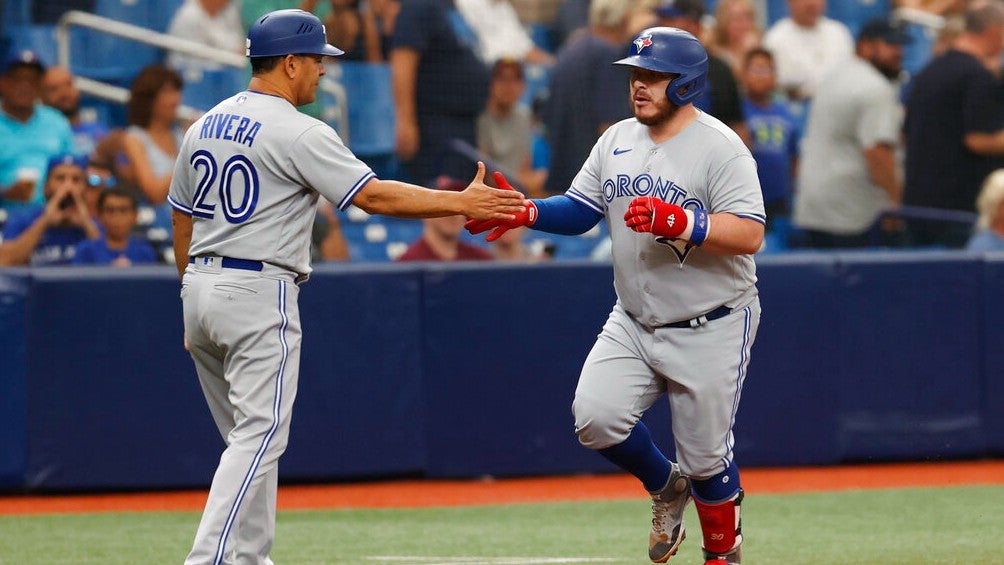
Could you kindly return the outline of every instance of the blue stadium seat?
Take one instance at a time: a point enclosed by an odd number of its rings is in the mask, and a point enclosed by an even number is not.
[[[545,65],[537,63],[524,63],[524,74],[526,87],[520,102],[531,108],[534,102],[537,98],[546,99],[549,91],[550,73],[549,68]]]
[[[250,75],[248,69],[239,69],[232,67],[225,67],[218,70],[204,70],[200,69],[181,71],[184,82],[182,97],[182,102],[187,105],[204,111],[208,110],[224,99],[229,97],[238,92],[245,90]]]
[[[338,69],[332,78],[342,85],[346,91],[349,129],[348,146],[356,155],[364,156],[392,154],[395,149],[395,109],[392,92],[389,65],[351,61],[339,61]],[[331,101],[322,99],[322,103],[330,105]]]
[[[546,23],[537,22],[527,25],[528,34],[536,46],[541,49],[550,53],[554,53],[555,49],[552,40],[550,26]]]
[[[34,51],[41,59],[45,65],[53,65],[57,63],[58,53],[55,35],[55,26],[42,24],[34,25],[26,24],[9,27],[7,35],[10,42],[8,50],[3,51],[4,55],[27,49]]]
[[[0,32],[5,34],[15,27],[27,25],[31,22],[30,14],[31,12],[31,0],[4,0],[0,5],[0,21],[2,21],[4,29],[0,29]]]
[[[73,72],[82,76],[124,84],[128,84],[144,66],[163,61],[164,51],[155,47],[94,30],[82,28],[74,28],[71,33],[72,67]],[[176,0],[145,1],[125,0],[97,0],[95,7],[96,15],[161,32],[165,31],[174,12],[181,3]]]
[[[933,47],[938,35],[938,30],[913,22],[907,22],[907,30],[913,41],[903,47],[903,69],[912,77],[917,75],[923,67],[927,64],[931,57]]]
[[[767,0],[767,27],[788,16],[789,12],[788,7],[787,0]]]

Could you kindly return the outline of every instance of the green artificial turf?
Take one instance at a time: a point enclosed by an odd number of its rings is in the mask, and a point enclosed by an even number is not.
[[[646,500],[387,510],[280,511],[276,543],[271,554],[277,565],[351,564],[368,565],[497,564],[501,565],[647,563],[648,504]],[[743,505],[745,565],[833,565],[1004,564],[1004,487],[955,487],[951,488],[899,489],[789,495],[748,495]],[[67,564],[135,565],[182,564],[197,525],[199,513],[166,513],[160,512],[8,516],[0,517],[0,565]],[[692,504],[687,513],[690,535],[670,564],[701,564],[699,527]]]

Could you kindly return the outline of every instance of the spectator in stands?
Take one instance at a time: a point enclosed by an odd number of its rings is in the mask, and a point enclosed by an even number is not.
[[[260,17],[266,13],[282,9],[295,8],[314,13],[323,22],[330,9],[330,3],[324,0],[242,0],[239,4],[240,15],[243,28],[247,29]]]
[[[132,193],[120,188],[111,188],[102,191],[98,199],[98,221],[104,232],[97,237],[78,243],[72,264],[105,265],[120,267],[157,262],[157,255],[153,247],[145,240],[132,235],[137,223],[137,212],[138,204],[136,198]]]
[[[394,27],[393,48],[390,55],[393,93],[396,110],[396,149],[406,172],[414,183],[431,187],[440,171],[439,162],[447,149],[449,140],[456,138],[475,146],[475,119],[485,106],[491,72],[477,56],[472,45],[466,42],[460,30],[463,20],[450,0],[411,0],[402,4]]]
[[[38,104],[45,67],[34,52],[25,50],[17,53],[7,61],[0,79],[0,167],[0,207],[10,210],[43,202],[44,173],[51,156],[74,153],[73,136],[69,121],[57,111],[44,105]]]
[[[870,229],[884,211],[899,205],[902,199],[902,185],[896,155],[900,145],[902,114],[895,82],[900,77],[903,45],[911,40],[903,27],[893,25],[886,18],[867,21],[856,39],[856,55],[823,77],[811,106],[805,137],[803,141],[794,216],[794,223],[804,229],[810,246],[823,248],[844,247],[862,247],[870,244]]]
[[[743,68],[747,53],[755,47],[759,47],[762,39],[763,31],[757,22],[756,10],[751,0],[718,0],[715,10],[715,23],[710,34],[708,44],[710,51],[723,61],[728,64],[737,78],[743,74]]]
[[[512,178],[518,178],[527,190],[529,196],[538,197],[543,196],[543,183],[546,173],[533,170],[531,158],[531,142],[533,119],[529,108],[519,103],[526,86],[521,62],[513,59],[499,59],[493,67],[487,108],[478,116],[476,125],[477,147],[503,168],[505,174]]]
[[[973,251],[1004,251],[1004,169],[998,169],[988,176],[977,199],[976,205],[979,215],[974,233],[968,242],[966,248]]]
[[[971,0],[895,0],[895,6],[898,8],[910,8],[945,17],[950,15],[964,13]]]
[[[74,83],[74,78],[69,69],[59,66],[49,68],[44,74],[41,85],[41,99],[44,104],[59,111],[68,119],[73,133],[74,143],[74,152],[79,155],[85,155],[92,161],[99,143],[109,134],[109,128],[104,124],[100,123],[95,120],[84,121],[81,111],[81,93]]]
[[[416,261],[476,261],[493,259],[493,255],[483,247],[461,241],[460,236],[466,219],[462,216],[456,215],[423,219],[423,234],[408,247],[406,251],[395,260],[399,262]],[[446,176],[439,176],[433,186],[439,190],[462,191],[467,185],[464,181]]]
[[[630,34],[628,23],[636,3],[630,0],[592,0],[589,10],[589,27],[564,45],[559,51],[550,77],[549,96],[542,112],[545,133],[551,149],[551,159],[545,189],[549,194],[564,194],[598,138],[613,123],[631,116],[628,98],[623,95],[626,76],[622,70],[611,63],[625,54]]]
[[[776,98],[776,70],[771,52],[763,47],[756,47],[746,53],[741,71],[744,90],[743,109],[751,139],[751,152],[757,163],[757,171],[761,187],[767,219],[766,230],[770,232],[780,225],[785,225],[790,215],[794,180],[797,168],[799,134],[796,121],[791,115],[786,104]]]
[[[553,259],[553,248],[549,252],[546,246],[538,250],[532,246],[526,244],[525,237],[528,230],[524,226],[516,229],[509,230],[491,244],[491,252],[494,258],[500,261],[536,263]]]
[[[318,200],[316,217],[312,228],[311,247],[311,262],[332,261],[347,261],[351,258],[348,243],[341,229],[339,218],[332,204],[322,197]]]
[[[368,0],[363,7],[362,12],[365,24],[364,29],[372,29],[379,49],[379,62],[385,62],[389,58],[396,19],[401,7],[400,0]]]
[[[825,16],[826,0],[788,0],[789,16],[779,20],[769,28],[764,37],[764,45],[773,52],[777,67],[779,85],[793,101],[803,101],[813,97],[821,80],[836,64],[849,58],[854,53],[854,40],[846,25]]]
[[[167,30],[168,34],[178,38],[196,42],[208,47],[224,50],[243,55],[245,51],[246,34],[241,18],[238,2],[230,0],[184,0],[173,16]],[[168,66],[182,73],[197,73],[208,70],[218,70],[224,67],[220,63],[207,59],[177,52],[169,52],[167,60]]]
[[[42,266],[67,264],[71,262],[78,244],[86,239],[100,237],[100,231],[88,211],[82,195],[86,184],[86,158],[68,154],[51,157],[47,164],[43,190],[44,202],[27,206],[13,214],[4,225],[3,242],[0,246],[0,266],[14,266],[23,265]]]
[[[328,42],[342,49],[345,53],[338,58],[342,60],[378,62],[382,60],[377,34],[372,18],[366,19],[362,13],[360,0],[329,0],[330,10],[323,20]]]
[[[741,97],[736,76],[729,65],[709,50],[708,55],[708,67],[707,86],[702,95],[694,101],[694,105],[699,109],[715,117],[733,129],[746,144],[750,146],[750,137],[743,115]],[[662,0],[656,10],[659,25],[678,28],[688,32],[700,39],[705,36],[701,21],[705,14],[705,6],[703,0]]]
[[[574,33],[586,29],[589,24],[589,12],[590,0],[563,0],[558,8],[551,25],[551,38],[553,45],[560,49]]]
[[[516,12],[509,0],[455,0],[457,8],[478,39],[478,54],[487,65],[493,65],[498,59],[507,58],[532,63],[551,65],[555,61],[552,55],[535,44],[520,21]]]
[[[905,137],[906,141],[904,204],[916,207],[971,211],[982,184],[992,171],[1004,167],[1004,106],[998,81],[984,62],[990,59],[999,59],[1004,49],[1004,4],[997,0],[979,3],[967,11],[964,30],[947,52],[931,60],[913,80],[906,107]],[[925,246],[964,247],[970,236],[969,226],[961,223],[918,218],[907,218],[907,231],[911,244]]]
[[[183,80],[177,72],[162,65],[149,65],[143,69],[132,83],[127,110],[129,126],[122,145],[130,168],[126,180],[139,191],[139,203],[153,206],[157,212],[153,225],[171,232],[171,210],[166,200],[176,157],[183,132],[177,127],[176,114],[180,103]]]

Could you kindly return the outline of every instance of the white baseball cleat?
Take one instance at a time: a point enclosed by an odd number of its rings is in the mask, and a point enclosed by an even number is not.
[[[681,472],[677,463],[671,461],[671,469],[669,478],[665,486],[658,491],[651,492],[653,517],[652,522],[652,527],[649,538],[649,558],[656,563],[663,563],[676,553],[681,543],[685,538],[684,513],[685,508],[691,497],[691,480]]]

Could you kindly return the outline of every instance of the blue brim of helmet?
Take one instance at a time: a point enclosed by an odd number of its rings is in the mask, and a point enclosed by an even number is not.
[[[653,71],[669,73],[673,73],[678,71],[672,70],[671,66],[662,65],[655,61],[650,57],[634,55],[613,62],[612,64],[615,65],[638,67]]]

